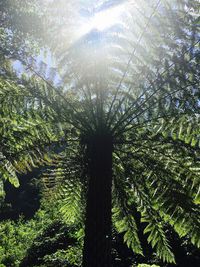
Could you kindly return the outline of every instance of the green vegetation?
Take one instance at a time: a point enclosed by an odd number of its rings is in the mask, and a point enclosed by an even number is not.
[[[7,198],[10,189],[8,182],[20,190],[23,176],[27,177],[32,176],[29,183],[34,182],[39,191],[36,196],[41,205],[32,219],[22,218],[11,220],[9,216],[0,222],[0,265],[8,267],[49,266],[75,266],[90,267],[133,266],[143,262],[165,266],[174,266],[179,260],[178,247],[184,247],[186,262],[190,253],[193,258],[193,266],[200,260],[197,255],[200,247],[200,187],[199,138],[200,134],[199,121],[199,62],[199,8],[198,1],[143,1],[139,4],[126,1],[117,4],[112,1],[103,1],[99,4],[94,1],[43,1],[16,1],[0,1],[0,14],[2,18],[0,28],[0,175],[1,212],[8,210],[9,202]],[[87,16],[92,22],[96,14],[100,15],[108,9],[111,15],[119,7],[122,12],[115,23],[99,30],[97,24],[92,25],[87,32],[78,30]],[[45,53],[49,54],[46,59],[55,63],[54,67],[38,60],[45,60]],[[21,191],[18,197],[26,198]],[[28,185],[22,190],[27,191]]]

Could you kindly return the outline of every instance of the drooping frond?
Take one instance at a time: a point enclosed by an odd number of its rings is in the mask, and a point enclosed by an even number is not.
[[[77,146],[76,142],[70,143],[66,146],[68,147],[61,146],[57,156],[57,160],[53,160],[55,161],[49,167],[45,168],[41,175],[41,178],[44,189],[43,190],[43,196],[48,198],[49,196],[53,197],[58,200],[60,207],[60,211],[66,223],[70,224],[74,223],[78,224],[78,223],[82,224],[83,220],[85,205],[85,185],[84,168],[81,157],[78,153],[79,149]]]
[[[17,187],[19,182],[17,177],[18,173],[30,171],[34,168],[37,168],[42,165],[47,165],[53,162],[55,155],[53,148],[56,144],[61,144],[65,135],[64,126],[58,119],[58,115],[50,106],[44,105],[44,101],[36,95],[31,94],[31,91],[27,88],[22,80],[17,77],[14,73],[10,72],[10,76],[6,75],[0,75],[0,99],[1,105],[0,110],[1,114],[0,123],[0,135],[1,139],[0,150],[2,160],[1,161],[1,180],[8,180]]]
[[[144,126],[136,127],[132,133],[128,135],[126,140],[123,145],[117,145],[119,150],[118,157],[118,161],[121,160],[122,172],[123,173],[127,189],[130,195],[129,199],[133,199],[133,204],[141,213],[142,221],[148,223],[145,233],[150,232],[148,240],[151,244],[157,248],[157,252],[159,256],[167,261],[174,261],[163,229],[165,223],[171,224],[180,237],[187,236],[191,238],[191,242],[199,247],[200,219],[200,212],[198,204],[199,194],[199,151],[198,142],[199,138],[198,115],[190,116],[181,116],[175,120],[160,119],[155,123],[150,123]]]
[[[113,221],[114,225],[119,233],[124,233],[124,242],[126,242],[127,246],[132,249],[135,253],[143,255],[143,253],[140,241],[138,235],[138,227],[136,221],[138,218],[137,210],[132,206],[130,206],[129,202],[129,197],[125,189],[126,185],[126,181],[123,178],[122,168],[121,168],[119,164],[115,166],[116,176],[114,180],[114,191],[113,206],[114,204],[113,211]]]
[[[161,216],[157,210],[154,206],[153,203],[149,197],[149,193],[143,180],[142,183],[137,182],[141,177],[139,179],[140,173],[136,172],[136,168],[133,169],[136,173],[132,173],[132,177],[130,177],[129,169],[126,169],[126,167],[122,165],[121,168],[122,174],[125,181],[125,191],[127,195],[127,200],[128,202],[125,208],[126,213],[130,216],[137,216],[138,218],[137,212],[141,213],[141,219],[140,223],[144,222],[148,224],[144,230],[144,233],[149,233],[148,240],[152,247],[156,249],[157,255],[165,261],[170,262],[175,262],[174,256],[170,248],[170,245],[165,233],[164,226],[164,222],[161,217]],[[130,228],[126,228],[126,237],[131,237],[129,233]],[[115,190],[117,190],[119,195],[121,194],[121,186]],[[137,249],[132,247],[134,252],[137,252],[138,246]],[[138,241],[137,235],[137,231],[134,235]],[[115,223],[120,225],[120,224],[120,220]],[[134,240],[133,237],[129,240]],[[131,221],[134,222],[134,220]]]

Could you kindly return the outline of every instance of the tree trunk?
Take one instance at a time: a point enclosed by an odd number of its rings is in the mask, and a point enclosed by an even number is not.
[[[89,177],[89,186],[87,196],[86,218],[85,227],[85,234],[83,256],[83,267],[111,267],[111,200],[112,178],[112,153],[113,149],[112,138],[109,136],[98,136],[90,139],[87,145]]]

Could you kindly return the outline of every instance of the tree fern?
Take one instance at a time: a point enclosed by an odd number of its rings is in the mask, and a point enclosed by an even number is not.
[[[141,223],[146,225],[144,233],[148,235],[147,240],[156,251],[157,255],[165,261],[173,263],[175,259],[165,232],[165,226],[170,223],[181,237],[187,235],[195,245],[199,246],[199,131],[198,127],[199,113],[199,37],[196,16],[198,12],[198,1],[149,1],[143,0],[141,4],[130,1],[126,4],[126,11],[119,24],[102,31],[93,29],[84,35],[73,34],[69,40],[62,38],[69,27],[69,17],[62,16],[58,23],[56,14],[62,10],[53,0],[52,7],[46,11],[55,14],[50,17],[51,32],[47,32],[53,39],[50,48],[58,62],[58,70],[64,85],[56,86],[46,77],[45,64],[36,65],[32,59],[17,55],[19,60],[28,68],[31,77],[11,80],[4,75],[1,88],[2,110],[5,120],[10,122],[8,128],[4,122],[2,128],[8,137],[7,145],[11,152],[10,162],[16,161],[15,168],[21,170],[22,162],[26,170],[37,165],[37,155],[50,167],[44,170],[43,179],[47,189],[56,188],[63,205],[61,210],[68,222],[74,222],[85,207],[79,203],[86,203],[85,236],[83,266],[111,266],[111,192],[112,196],[114,226],[120,232],[124,232],[124,240],[136,253],[143,254],[137,231],[138,227],[137,214],[141,216]],[[75,0],[75,5],[92,16],[92,10],[98,12],[116,4],[104,1],[99,5],[95,2],[84,6]],[[55,149],[60,143],[62,152]],[[74,16],[78,21],[77,12],[73,12]],[[70,146],[74,153],[70,154]],[[74,142],[67,141],[74,138]]]

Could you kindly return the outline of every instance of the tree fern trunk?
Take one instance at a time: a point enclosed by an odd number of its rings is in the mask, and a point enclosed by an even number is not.
[[[85,230],[85,235],[83,255],[83,267],[111,267],[111,198],[112,176],[112,153],[113,147],[111,138],[106,136],[100,137],[101,136],[93,138],[89,141],[87,145],[89,174],[89,187],[87,197],[86,217]]]

